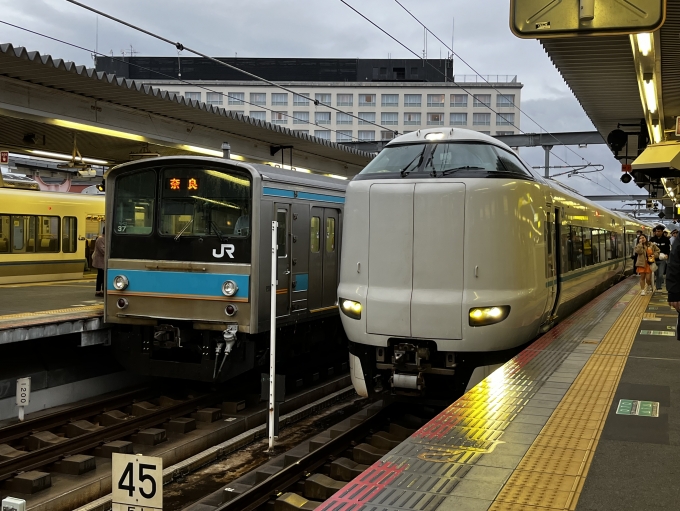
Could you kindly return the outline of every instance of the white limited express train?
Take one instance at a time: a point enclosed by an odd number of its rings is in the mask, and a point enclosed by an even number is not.
[[[338,296],[343,325],[350,341],[350,362],[353,385],[361,396],[368,396],[376,384],[418,394],[426,389],[464,389],[474,367],[501,362],[513,350],[538,336],[632,270],[631,256],[636,229],[649,230],[650,226],[604,208],[555,181],[544,178],[527,166],[508,146],[488,136],[466,129],[424,129],[395,138],[347,187]]]

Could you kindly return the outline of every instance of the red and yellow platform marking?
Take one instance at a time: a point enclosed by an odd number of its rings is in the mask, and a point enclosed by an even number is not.
[[[604,337],[559,404],[536,439],[502,489],[489,509],[493,511],[511,511],[549,509],[571,510],[575,509],[591,464],[608,412],[636,335],[651,296],[630,295],[630,300],[620,316]]]

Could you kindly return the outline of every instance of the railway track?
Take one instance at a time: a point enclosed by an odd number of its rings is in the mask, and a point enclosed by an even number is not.
[[[10,495],[26,499],[29,509],[68,511],[105,495],[110,489],[110,466],[112,453],[139,453],[162,456],[166,466],[175,465],[264,422],[266,413],[264,402],[246,406],[246,396],[237,399],[226,397],[224,391],[165,393],[151,386],[127,391],[50,413],[0,429],[0,498]],[[287,413],[344,389],[351,393],[349,376],[341,374],[312,385],[292,395],[281,405],[282,413]],[[92,492],[93,482],[99,486],[98,492]],[[334,372],[341,373],[342,364]]]
[[[226,511],[267,510],[284,511],[298,509],[313,509],[389,451],[435,415],[440,410],[417,405],[408,405],[379,401],[368,406],[317,435],[271,460],[202,499],[181,509],[185,511]],[[172,505],[173,510],[181,508]]]

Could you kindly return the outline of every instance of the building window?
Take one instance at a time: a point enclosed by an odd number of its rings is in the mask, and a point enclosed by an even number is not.
[[[223,95],[220,93],[211,92],[207,92],[206,95],[206,100],[207,104],[212,105],[222,105],[223,99]]]
[[[349,125],[353,124],[353,118],[351,114],[343,113],[337,113],[336,116],[336,124],[341,125]]]
[[[381,97],[381,106],[394,107],[398,107],[399,105],[399,95],[397,94],[382,94]]]
[[[404,97],[404,106],[407,107],[421,107],[422,98],[422,94],[405,94]]]
[[[491,95],[489,94],[481,94],[477,95],[473,95],[473,106],[476,107],[486,107],[490,106],[491,102]]]
[[[511,107],[515,106],[515,95],[498,94],[496,98],[496,107]]]
[[[309,93],[300,93],[294,95],[294,106],[309,106]]]
[[[411,67],[410,71],[412,72],[410,73],[412,78],[417,78],[419,75],[419,68],[417,67]]]
[[[376,119],[376,114],[373,112],[361,112],[358,114],[359,120],[358,124],[361,124],[359,125],[366,124],[375,123]]]
[[[450,94],[450,107],[467,107],[468,103],[468,94]]]
[[[405,68],[401,67],[394,67],[393,70],[394,78],[397,80],[405,80],[406,76],[406,72]]]
[[[383,130],[382,132],[381,130],[381,140],[392,140],[394,137],[395,139],[395,133],[396,132]]]
[[[266,93],[250,93],[250,100],[251,104],[262,106],[266,106]]]
[[[309,123],[309,112],[305,112],[295,111],[293,113],[293,124],[305,124]]]
[[[245,94],[241,92],[231,92],[229,93],[228,94],[228,104],[231,105],[243,105],[244,103],[244,98]]]
[[[398,123],[398,113],[394,112],[395,113],[381,113],[381,124],[384,125],[397,125]]]
[[[318,124],[330,124],[331,122],[331,112],[315,112],[315,123]]]
[[[309,130],[293,130],[294,133],[300,134],[309,135]]]
[[[254,119],[262,121],[266,121],[266,112],[264,111],[251,111],[250,110],[249,115],[252,119]]]
[[[315,94],[315,100],[319,102],[321,104],[330,106],[331,104],[331,94],[330,94],[319,93]]]
[[[500,126],[505,126],[514,125],[514,120],[515,114],[513,113],[499,113],[497,114],[496,115],[496,124]]]
[[[497,131],[496,134],[498,136],[505,136],[514,135],[514,131]]]
[[[374,94],[360,94],[359,97],[359,106],[364,106],[375,107],[376,105],[376,95]]]
[[[288,94],[286,93],[272,93],[272,106],[287,106],[288,104]]]
[[[443,94],[428,94],[427,97],[427,106],[430,107],[444,107],[445,95]]]
[[[353,94],[337,94],[336,98],[337,104],[337,106],[353,106]]]
[[[421,123],[421,113],[404,113],[404,125],[420,125]]]
[[[201,92],[187,92],[185,93],[185,97],[188,101],[189,100],[201,101]]]
[[[454,126],[458,125],[459,126],[463,126],[467,125],[467,113],[451,113],[450,116],[450,125]]]
[[[336,141],[339,142],[348,142],[352,141],[353,135],[351,130],[339,130],[336,134]]]
[[[479,131],[479,133],[487,135],[490,135],[491,132],[489,131]]]
[[[358,135],[359,140],[362,141],[375,141],[375,131],[359,130]]]
[[[489,113],[474,113],[473,116],[473,125],[477,126],[484,125],[490,125],[490,120],[491,114]]]
[[[331,137],[330,138],[331,131],[329,130],[315,130],[313,135],[317,138],[330,141]]]
[[[287,116],[287,112],[272,112],[271,115],[271,122],[274,124],[287,124],[288,121]]]
[[[444,123],[444,114],[442,113],[428,113],[427,116],[427,125],[443,125]]]

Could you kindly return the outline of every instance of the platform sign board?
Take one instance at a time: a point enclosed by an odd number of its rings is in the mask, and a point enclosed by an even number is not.
[[[112,511],[158,511],[162,510],[163,469],[162,464],[162,458],[114,453],[112,457]]]
[[[617,35],[644,32],[651,32],[661,27],[665,21],[667,0],[510,0],[510,28],[515,35],[521,38],[541,39],[548,38],[599,35]]]
[[[8,164],[9,160],[9,152],[7,151],[0,151],[0,164]]]

